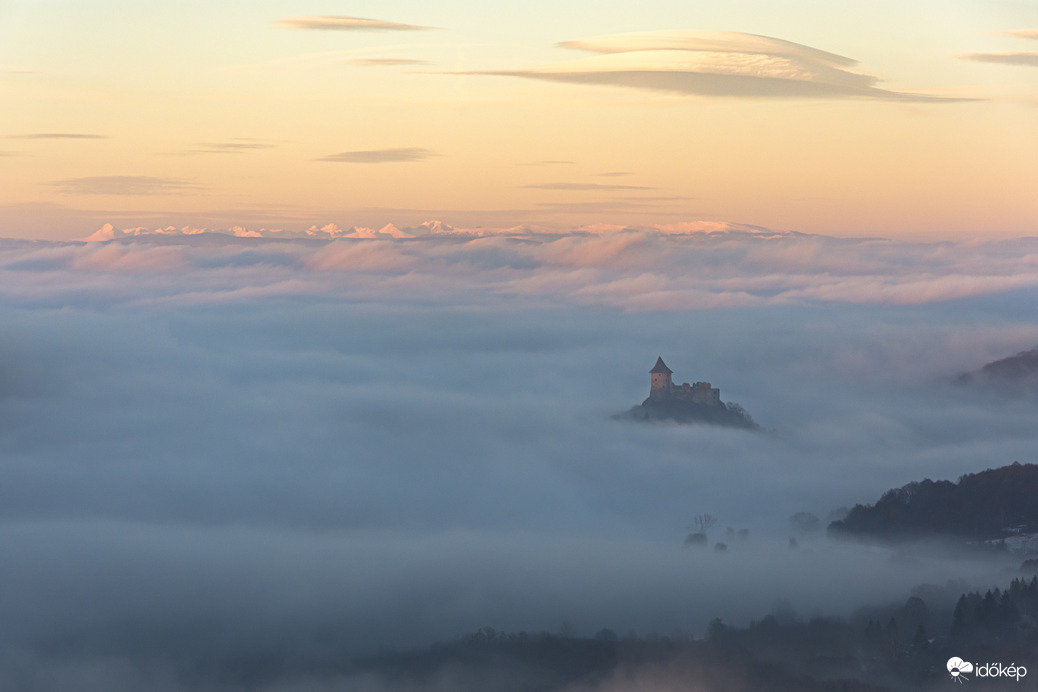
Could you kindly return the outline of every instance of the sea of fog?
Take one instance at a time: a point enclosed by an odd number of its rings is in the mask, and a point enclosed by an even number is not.
[[[502,630],[702,634],[712,618],[743,625],[782,604],[802,614],[846,615],[862,605],[903,601],[917,584],[1006,585],[1020,560],[966,558],[830,542],[819,531],[789,548],[791,514],[812,511],[826,524],[833,510],[875,501],[886,490],[921,478],[951,479],[990,467],[1036,461],[1038,396],[970,390],[950,383],[955,374],[1038,345],[1038,243],[916,244],[789,235],[620,233],[598,236],[309,241],[193,236],[83,244],[0,241],[0,666],[0,683],[31,679],[75,659],[79,675],[100,661],[335,648],[348,655],[425,645],[489,626]],[[613,416],[644,400],[656,356],[663,356],[678,382],[706,380],[747,409],[764,431],[616,420]],[[717,517],[709,541],[729,543],[725,553],[683,546],[697,514]]]

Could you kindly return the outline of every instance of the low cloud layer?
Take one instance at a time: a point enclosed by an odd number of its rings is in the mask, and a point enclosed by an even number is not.
[[[583,227],[563,233],[551,229],[515,228],[458,228],[432,220],[416,227],[342,228],[333,223],[299,232],[236,227],[218,234],[195,228],[117,229],[107,225],[89,238],[100,242],[135,237],[161,239],[191,266],[204,267],[207,255],[235,257],[241,248],[220,241],[229,237],[288,240],[343,241],[329,245],[300,243],[267,246],[283,263],[325,267],[324,254],[393,256],[418,269],[431,290],[442,283],[527,300],[564,300],[570,304],[639,310],[672,310],[809,304],[814,302],[872,305],[916,305],[1026,291],[1038,286],[1038,241],[1027,239],[981,243],[918,243],[880,239],[844,239],[709,222],[680,223],[637,228],[610,226]],[[359,289],[397,293],[401,276],[391,273],[366,277]],[[107,247],[120,255],[136,256],[156,248],[153,242]],[[70,258],[91,256],[100,249],[76,246],[47,250]],[[303,274],[293,279],[300,289],[322,278]]]
[[[689,31],[664,31],[613,35],[560,43],[564,47],[596,53],[594,57],[527,69],[484,72],[490,74],[575,83],[620,86],[703,96],[747,98],[869,98],[904,101],[940,101],[949,99],[916,93],[885,90],[876,86],[878,78],[847,69],[857,63],[852,59],[776,38],[731,32]]]
[[[291,29],[322,30],[347,31],[410,31],[431,29],[428,27],[366,18],[338,15],[312,15],[294,17],[277,20],[277,24]]]
[[[1034,457],[1038,396],[955,388],[947,378],[1038,343],[1033,308],[1038,290],[1038,240],[965,244],[829,238],[699,222],[640,229],[459,229],[433,221],[416,227],[316,228],[303,232],[103,229],[109,240],[93,242],[0,241],[0,428],[0,684],[31,680],[43,688],[81,688],[84,678],[107,690],[199,689],[201,674],[213,689],[275,689],[258,665],[251,683],[219,677],[220,660],[261,661],[272,654],[331,659],[448,639],[482,627],[532,632],[570,625],[579,633],[703,631],[714,616],[737,625],[769,613],[780,598],[799,613],[845,615],[861,604],[905,599],[917,583],[1002,585],[1012,563],[862,549],[806,536],[797,552],[788,548],[787,518],[800,510],[821,516],[922,477],[945,478]],[[769,430],[760,434],[707,427],[632,424],[611,417],[647,396],[649,369],[659,354],[683,381],[708,380]],[[710,540],[730,543],[725,554],[682,547],[695,514],[719,517]],[[282,689],[303,689],[306,671],[300,670]]]

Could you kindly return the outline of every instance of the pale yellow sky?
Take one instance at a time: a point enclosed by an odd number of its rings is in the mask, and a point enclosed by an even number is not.
[[[592,2],[479,4],[467,0],[354,2],[125,0],[7,0],[0,10],[0,237],[81,238],[109,221],[118,227],[155,226],[305,228],[311,225],[411,225],[434,218],[459,226],[655,224],[709,219],[823,234],[963,238],[1038,234],[1038,6],[1029,2],[785,2],[696,3],[649,0],[634,10]]]

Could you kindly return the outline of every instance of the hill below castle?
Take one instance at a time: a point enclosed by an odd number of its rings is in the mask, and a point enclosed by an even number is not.
[[[686,401],[655,401],[647,398],[642,404],[632,407],[624,416],[628,418],[641,421],[664,421],[669,420],[681,423],[701,423],[756,430],[761,428],[739,404],[721,402],[715,406]]]

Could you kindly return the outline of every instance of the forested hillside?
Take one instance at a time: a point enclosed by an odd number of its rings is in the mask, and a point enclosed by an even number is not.
[[[873,505],[856,505],[843,520],[833,522],[829,527],[830,535],[839,536],[858,535],[892,539],[949,536],[980,540],[999,538],[1016,533],[1038,533],[1038,465],[1018,463],[960,477],[958,482],[923,480],[887,492]]]

